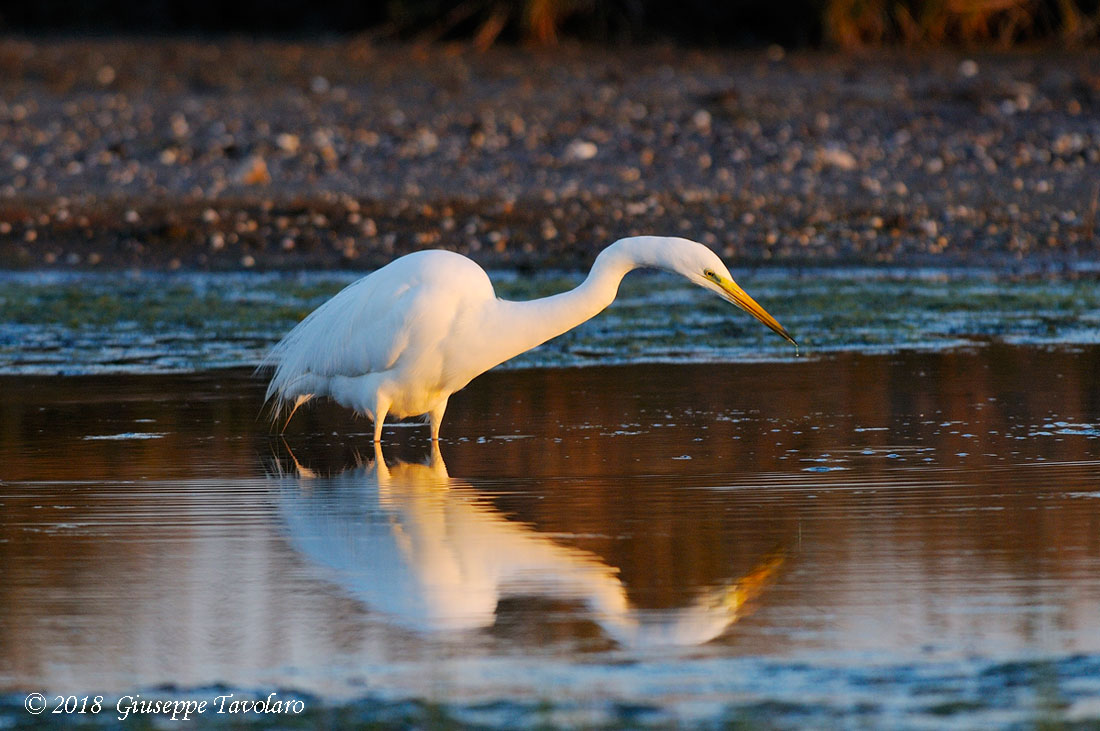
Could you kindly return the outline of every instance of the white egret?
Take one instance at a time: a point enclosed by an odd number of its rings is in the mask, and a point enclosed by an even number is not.
[[[325,396],[374,420],[374,441],[379,442],[385,417],[429,416],[432,441],[436,440],[449,397],[481,373],[579,325],[602,311],[614,300],[622,277],[636,268],[657,268],[677,273],[743,309],[790,342],[795,341],[780,324],[735,283],[723,262],[706,246],[683,238],[644,236],[621,239],[601,251],[584,282],[571,291],[531,301],[515,302],[497,298],[485,270],[463,255],[441,250],[421,251],[406,255],[353,283],[311,313],[275,346],[262,365],[275,368],[266,396],[275,400],[276,416],[282,407],[290,408],[287,424],[298,407],[313,398]]]

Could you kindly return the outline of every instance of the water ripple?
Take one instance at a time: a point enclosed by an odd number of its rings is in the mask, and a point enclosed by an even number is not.
[[[5,314],[0,326],[0,374],[60,374],[182,372],[257,364],[273,343],[310,311],[362,273],[0,273],[0,304]],[[776,269],[739,274],[740,282],[800,340],[803,355],[811,357],[846,351],[888,353],[904,349],[947,350],[999,342],[1063,347],[1099,343],[1100,289],[1091,281],[1072,279],[1009,279],[981,270]],[[628,276],[617,300],[605,314],[506,364],[509,368],[622,364],[793,360],[796,354],[786,343],[702,290],[675,276],[645,273]],[[502,298],[527,299],[559,292],[581,282],[581,274],[550,272],[528,277],[502,271],[491,275]]]

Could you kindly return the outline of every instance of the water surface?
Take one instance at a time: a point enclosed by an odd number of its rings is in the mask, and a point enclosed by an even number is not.
[[[327,405],[298,414],[284,438],[271,435],[259,414],[263,385],[243,369],[184,374],[0,377],[0,574],[0,691],[116,694],[159,688],[293,689],[320,704],[357,703],[366,722],[406,698],[436,703],[446,715],[494,726],[764,720],[782,726],[991,727],[1100,718],[1100,348],[1001,344],[943,350],[902,350],[885,354],[826,352],[798,361],[639,365],[495,370],[452,398],[439,454],[432,453],[424,425],[389,425],[381,463],[369,439],[369,424]],[[6,716],[22,719],[21,695]]]
[[[257,364],[273,344],[318,305],[363,274],[359,272],[259,273],[8,273],[0,274],[0,373],[63,374],[182,372]],[[1095,271],[1082,267],[1066,276],[1014,277],[989,269],[927,270],[781,268],[733,272],[741,284],[799,340],[805,357],[839,351],[877,353],[906,349],[952,349],[991,341],[1038,345],[1096,345],[1100,340],[1100,294]],[[673,362],[681,363],[789,360],[796,354],[790,345],[729,304],[678,276],[637,271],[625,278],[616,301],[600,316],[502,366],[510,368]],[[499,297],[522,300],[557,293],[578,285],[583,274],[552,272],[491,272]]]

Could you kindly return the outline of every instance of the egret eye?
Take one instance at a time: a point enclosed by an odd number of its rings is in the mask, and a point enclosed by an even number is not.
[[[715,278],[715,272],[712,270],[708,269],[704,271],[704,275],[708,278],[712,278],[711,279]]]

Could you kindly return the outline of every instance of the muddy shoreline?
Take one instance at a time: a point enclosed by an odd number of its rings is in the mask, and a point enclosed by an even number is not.
[[[578,46],[546,51],[500,48],[478,55],[462,47],[377,46],[360,39],[304,42],[227,39],[8,39],[0,40],[0,268],[287,269],[370,268],[415,248],[446,247],[470,254],[487,266],[583,267],[608,241],[636,233],[676,234],[701,240],[737,263],[939,265],[982,264],[1027,271],[1071,267],[1099,251],[1100,57],[1096,52],[999,54],[939,52],[853,56],[812,53],[691,51],[668,47],[609,50]]]

